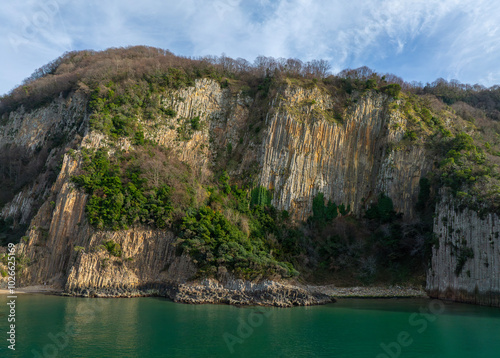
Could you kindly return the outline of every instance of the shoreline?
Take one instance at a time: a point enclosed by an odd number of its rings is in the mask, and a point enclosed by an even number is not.
[[[318,294],[328,296],[335,299],[350,298],[430,298],[423,288],[406,287],[398,286],[368,286],[336,287],[333,285],[314,286],[310,285],[297,285],[302,289],[311,294]],[[15,294],[46,294],[72,296],[80,296],[74,294],[66,293],[63,289],[51,286],[35,285],[37,286],[28,286],[15,289]],[[0,296],[5,295],[10,295],[10,290],[1,288],[0,291]],[[106,298],[120,298],[120,296],[109,296]],[[125,294],[122,298],[131,297]]]
[[[336,287],[332,285],[315,286],[305,285],[304,288],[311,292],[318,292],[337,298],[429,298],[429,296],[423,288],[408,287],[400,286],[364,286],[342,287]]]
[[[14,289],[14,295],[21,294],[50,294],[59,295],[63,293],[63,289],[51,286],[39,285],[29,286]],[[12,295],[9,289],[4,288],[0,288],[0,295]]]

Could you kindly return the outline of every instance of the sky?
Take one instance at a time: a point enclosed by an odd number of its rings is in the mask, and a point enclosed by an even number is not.
[[[500,83],[500,1],[494,0],[229,0],[2,0],[0,7],[0,94],[4,94],[18,85],[36,69],[69,51],[89,49],[97,50],[135,45],[145,45],[163,48],[181,56],[226,55],[235,58],[242,57],[252,62],[259,55],[300,59],[304,61],[323,59],[330,61],[333,74],[347,68],[367,66],[379,73],[393,73],[408,81],[432,82],[438,78],[456,79],[463,83],[478,83],[488,87]]]

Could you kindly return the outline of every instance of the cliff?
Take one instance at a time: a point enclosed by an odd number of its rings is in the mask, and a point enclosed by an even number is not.
[[[449,123],[459,117],[445,105],[424,105],[424,100],[372,88],[348,92],[311,81],[304,84],[286,79],[271,85],[264,81],[255,92],[235,80],[223,82],[202,76],[187,84],[154,88],[137,100],[131,87],[119,94],[113,84],[76,91],[26,110],[24,104],[4,114],[0,130],[0,152],[4,158],[13,158],[16,150],[25,157],[3,179],[11,189],[5,197],[0,216],[10,237],[23,236],[17,246],[19,282],[23,285],[48,283],[64,289],[65,293],[84,296],[125,296],[161,294],[180,302],[217,302],[287,306],[325,303],[332,298],[308,291],[280,278],[284,272],[293,273],[292,266],[310,273],[322,265],[335,272],[339,266],[362,267],[355,273],[361,277],[376,277],[377,267],[403,270],[404,261],[418,260],[423,249],[422,205],[430,206],[435,213],[432,231],[440,241],[433,247],[431,264],[427,274],[427,290],[432,296],[482,304],[499,305],[498,216],[490,212],[481,218],[473,209],[457,209],[457,198],[444,194],[436,204],[422,196],[421,178],[432,177],[440,157],[438,138],[457,129]],[[135,177],[156,181],[157,185],[143,189],[143,198],[157,198],[152,192],[164,184],[171,190],[168,205],[178,202],[169,214],[166,225],[157,225],[155,218],[127,221],[124,213],[112,226],[90,224],[88,204],[91,198],[105,199],[107,195],[101,188],[92,194],[73,179],[86,171],[86,156],[100,148],[111,158],[125,158],[132,153],[143,153],[140,162],[159,155],[155,148],[163,148],[166,162],[150,164],[152,173],[140,173]],[[207,229],[199,226],[199,207],[219,216],[226,231],[241,238],[242,248],[223,242],[225,253],[209,252],[200,243]],[[125,190],[132,190],[131,167],[116,160],[115,178]],[[330,216],[346,216],[348,220],[321,219],[316,228],[314,200],[321,194]],[[255,189],[266,191],[272,208],[251,209],[264,199],[253,197]],[[240,254],[256,263],[257,275],[237,261]],[[247,275],[244,280],[236,280],[237,273]],[[177,189],[185,196],[174,197]],[[236,272],[226,273],[231,264]],[[391,205],[382,206],[385,197]]]
[[[359,215],[382,193],[391,197],[396,211],[403,213],[408,220],[414,218],[414,206],[417,200],[419,179],[426,175],[432,165],[426,158],[426,152],[422,146],[415,145],[401,150],[393,150],[390,145],[401,141],[406,128],[406,120],[399,111],[390,111],[389,104],[395,100],[385,95],[371,92],[360,97],[354,105],[347,109],[341,122],[328,117],[328,110],[331,110],[336,99],[322,93],[318,89],[310,90],[294,87],[286,87],[275,102],[274,107],[266,120],[266,133],[262,148],[260,184],[275,191],[273,203],[276,207],[290,211],[299,219],[304,220],[312,213],[312,198],[321,191],[329,199],[339,204],[348,205],[354,214]]]
[[[436,206],[436,215],[434,225],[434,233],[438,239],[438,244],[434,246],[429,271],[427,277],[427,289],[431,297],[439,298],[484,305],[500,306],[500,289],[499,234],[500,230],[498,214],[489,213],[481,217],[477,211],[461,207],[448,194],[444,193],[442,199]]]
[[[27,225],[40,206],[46,199],[48,191],[56,176],[54,172],[56,166],[61,164],[61,144],[72,145],[81,141],[81,135],[86,129],[88,125],[88,117],[86,113],[87,99],[83,96],[77,94],[68,99],[58,98],[48,105],[28,112],[22,107],[16,111],[9,112],[5,121],[0,127],[0,151],[2,159],[9,161],[8,172],[9,180],[6,184],[12,186],[14,190],[4,190],[4,196],[8,192],[15,192],[14,198],[6,197],[1,199],[12,199],[3,205],[1,212],[2,217],[16,217],[16,224]]]
[[[86,195],[76,189],[69,179],[79,163],[66,154],[58,179],[51,189],[56,198],[53,205],[46,201],[32,221],[26,242],[20,242],[17,255],[24,257],[31,264],[24,270],[20,283],[26,285],[47,283],[62,287],[69,291],[79,288],[102,287],[125,287],[133,288],[141,284],[169,281],[184,281],[195,273],[194,265],[185,257],[175,255],[174,238],[172,232],[137,228],[133,230],[115,232],[95,230],[88,225],[85,216]],[[108,255],[102,248],[102,242],[112,240],[120,245],[123,252],[120,258]]]

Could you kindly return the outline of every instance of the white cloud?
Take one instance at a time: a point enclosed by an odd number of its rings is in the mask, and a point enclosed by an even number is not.
[[[500,3],[491,1],[478,1],[477,3],[468,7],[462,20],[462,26],[457,29],[449,47],[443,56],[449,60],[449,76],[473,83],[480,82],[489,85],[500,83],[500,73],[497,69],[500,58],[499,26],[497,21],[500,17]]]

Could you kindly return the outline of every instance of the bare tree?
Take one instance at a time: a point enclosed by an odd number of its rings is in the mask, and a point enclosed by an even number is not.
[[[328,75],[331,68],[331,67],[330,63],[326,60],[320,59],[322,60],[314,60],[310,61],[306,64],[305,71],[305,75],[307,76],[311,76],[315,78],[326,78]]]

